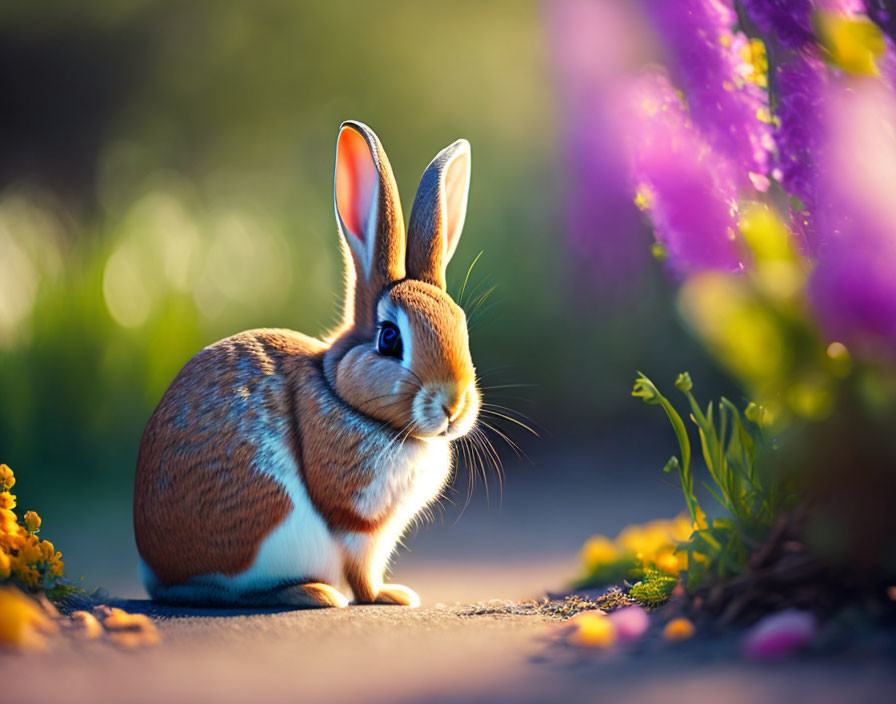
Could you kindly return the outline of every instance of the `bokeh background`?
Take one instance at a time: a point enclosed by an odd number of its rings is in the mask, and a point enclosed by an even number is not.
[[[661,418],[630,398],[636,369],[664,381],[688,367],[706,394],[720,389],[742,398],[684,330],[674,309],[674,282],[649,253],[652,237],[626,194],[621,218],[614,198],[599,202],[590,222],[570,217],[569,125],[563,119],[564,91],[550,48],[552,19],[545,4],[521,0],[417,2],[237,0],[96,0],[85,2],[0,3],[0,446],[0,459],[17,471],[19,506],[39,510],[49,535],[68,557],[70,576],[112,587],[132,582],[136,558],[129,521],[136,448],[148,417],[178,369],[203,346],[244,329],[272,325],[318,335],[334,323],[339,310],[341,267],[332,204],[332,170],[337,127],[343,119],[359,119],[374,127],[389,153],[407,213],[422,169],[439,149],[462,135],[473,144],[473,179],[465,232],[449,271],[449,288],[457,293],[472,261],[482,252],[467,285],[480,295],[495,287],[473,318],[471,334],[475,361],[491,390],[486,394],[539,431],[537,439],[508,420],[503,428],[532,460],[520,463],[497,437],[499,453],[508,458],[505,493],[525,485],[528,498],[506,508],[542,538],[541,549],[574,551],[590,532],[657,515],[656,501],[620,514],[599,509],[613,483],[637,475],[644,486],[660,486],[660,511],[677,512],[680,495],[659,477],[671,436]],[[485,507],[492,545],[528,547],[493,498]],[[576,244],[595,232],[617,249],[613,266],[582,266],[595,252]],[[459,554],[473,549],[478,523],[452,543]],[[470,468],[459,468],[457,504],[464,504]],[[120,565],[120,574],[95,570],[99,563]],[[474,506],[485,494],[481,479],[473,488]]]

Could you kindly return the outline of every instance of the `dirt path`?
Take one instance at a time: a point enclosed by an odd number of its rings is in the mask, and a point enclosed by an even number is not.
[[[132,601],[125,607],[154,614],[164,643],[141,651],[123,651],[104,643],[60,644],[51,653],[0,658],[4,702],[170,702],[400,702],[423,701],[452,702],[689,702],[825,702],[889,701],[896,690],[893,662],[881,656],[800,659],[783,665],[755,665],[738,658],[734,639],[701,639],[671,647],[650,638],[634,652],[578,652],[552,641],[555,625],[533,615],[468,616],[469,608],[457,606],[411,610],[392,607],[350,607],[345,610],[246,613],[172,610]]]

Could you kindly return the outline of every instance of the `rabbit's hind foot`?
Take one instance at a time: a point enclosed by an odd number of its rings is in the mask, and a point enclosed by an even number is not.
[[[345,608],[349,602],[345,596],[335,588],[327,584],[315,582],[313,583],[290,583],[277,586],[268,590],[244,593],[241,600],[247,605],[270,606],[284,606],[298,608]]]

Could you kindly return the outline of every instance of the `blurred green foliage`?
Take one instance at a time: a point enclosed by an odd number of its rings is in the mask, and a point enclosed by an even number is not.
[[[699,354],[672,314],[668,287],[655,270],[616,298],[575,284],[564,247],[554,100],[537,2],[349,2],[110,0],[81,3],[48,0],[0,5],[0,48],[14,58],[16,96],[2,139],[18,145],[16,173],[5,173],[0,202],[0,459],[16,467],[45,504],[77,491],[129,492],[139,436],[152,409],[179,368],[204,345],[248,327],[283,326],[318,335],[337,319],[342,268],[332,212],[332,171],[336,129],[344,118],[362,119],[377,131],[388,151],[408,211],[419,175],[437,150],[462,135],[473,144],[473,177],[466,231],[449,272],[449,286],[456,293],[477,252],[484,252],[470,279],[474,289],[498,288],[472,325],[474,356],[488,384],[530,384],[507,402],[559,437],[592,432],[596,422],[626,413],[626,380],[637,365],[667,373]]]

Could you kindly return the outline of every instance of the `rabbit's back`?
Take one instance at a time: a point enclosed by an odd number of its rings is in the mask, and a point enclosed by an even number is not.
[[[265,538],[296,509],[295,503],[306,498],[293,451],[294,437],[291,381],[294,367],[306,363],[324,348],[321,342],[290,331],[258,330],[238,334],[209,346],[191,359],[174,380],[148,423],[141,444],[137,468],[134,509],[135,533],[139,552],[160,584],[180,584],[201,574],[238,575],[251,567]]]

